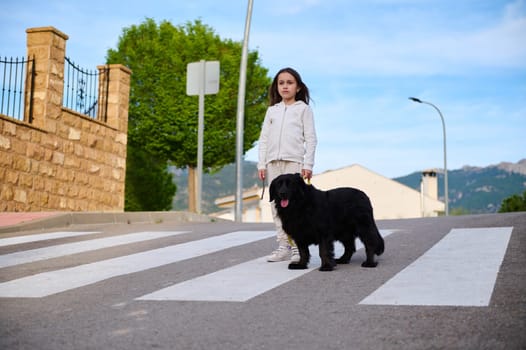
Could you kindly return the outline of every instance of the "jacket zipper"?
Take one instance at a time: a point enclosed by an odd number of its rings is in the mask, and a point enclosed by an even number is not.
[[[286,113],[287,109],[287,107],[285,104],[282,120],[280,130],[279,140],[278,147],[278,154],[277,156],[278,160],[281,160],[281,150],[282,138],[283,130],[285,122]]]

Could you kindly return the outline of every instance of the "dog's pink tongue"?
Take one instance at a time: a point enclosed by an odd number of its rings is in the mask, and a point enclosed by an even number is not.
[[[288,206],[289,202],[289,200],[287,199],[282,199],[281,202],[281,207],[285,208],[286,207]]]

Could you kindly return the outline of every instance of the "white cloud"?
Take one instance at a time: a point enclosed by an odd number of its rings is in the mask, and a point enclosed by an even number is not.
[[[425,23],[418,13],[412,15],[396,12],[396,16],[405,16],[401,19],[388,18],[383,21],[371,19],[378,28],[373,28],[353,23],[331,22],[315,22],[294,31],[294,28],[304,15],[293,16],[283,23],[272,23],[272,19],[267,20],[264,27],[258,27],[252,38],[252,44],[258,47],[263,56],[264,61],[272,65],[276,62],[297,61],[300,66],[311,70],[323,65],[329,74],[374,75],[409,75],[458,74],[471,74],[481,69],[514,69],[526,67],[526,46],[523,42],[526,35],[526,16],[522,10],[524,1],[518,1],[507,6],[500,19],[496,21],[479,23],[474,20],[473,25],[451,26],[446,23]]]

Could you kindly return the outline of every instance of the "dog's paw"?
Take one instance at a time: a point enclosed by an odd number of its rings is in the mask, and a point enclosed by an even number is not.
[[[295,270],[303,269],[307,269],[307,265],[305,264],[295,263],[291,263],[288,265],[288,269]]]
[[[364,261],[361,265],[362,267],[369,268],[374,268],[376,267],[378,263],[376,262],[372,262]]]
[[[334,266],[330,265],[326,266],[321,266],[319,269],[319,271],[332,271],[334,270]]]

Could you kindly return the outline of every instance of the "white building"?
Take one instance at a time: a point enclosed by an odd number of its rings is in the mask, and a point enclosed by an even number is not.
[[[372,203],[375,219],[393,219],[437,216],[445,210],[445,204],[438,200],[438,187],[436,171],[432,170],[427,170],[422,173],[421,190],[420,192],[391,179],[387,178],[356,164],[340,169],[327,171],[313,176],[311,182],[315,187],[321,190],[327,190],[339,187],[353,187],[361,190],[368,195]],[[243,222],[272,222],[272,219],[267,187],[261,201],[262,187],[255,187],[243,192]],[[215,215],[224,219],[235,220],[235,195],[216,199],[215,204],[226,210]]]

